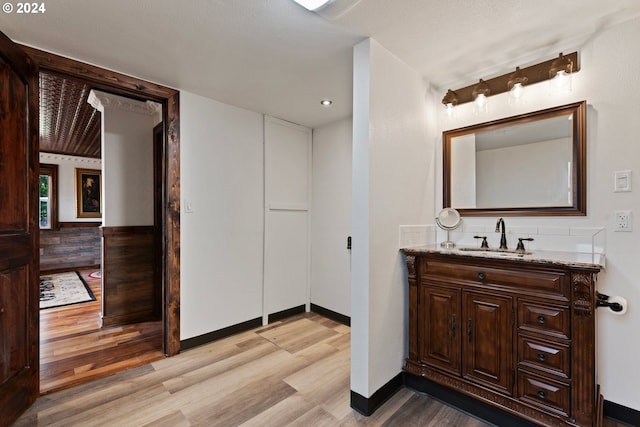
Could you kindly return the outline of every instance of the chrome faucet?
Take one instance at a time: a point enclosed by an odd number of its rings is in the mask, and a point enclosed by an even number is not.
[[[500,249],[508,249],[507,244],[505,230],[505,224],[503,218],[499,218],[497,222],[495,232],[501,232]],[[501,231],[500,229],[500,225],[502,225]]]

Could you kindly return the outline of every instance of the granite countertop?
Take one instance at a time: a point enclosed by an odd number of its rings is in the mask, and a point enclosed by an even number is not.
[[[572,267],[580,267],[605,268],[605,255],[588,253],[539,250],[535,250],[523,255],[519,254],[499,252],[483,251],[478,248],[471,248],[474,250],[463,250],[466,248],[457,248],[449,249],[443,248],[438,245],[428,245],[416,247],[401,248],[402,252],[407,255],[419,255],[427,253],[447,254],[456,256],[475,257],[497,259],[505,259],[517,262],[526,262],[542,264],[560,265]]]

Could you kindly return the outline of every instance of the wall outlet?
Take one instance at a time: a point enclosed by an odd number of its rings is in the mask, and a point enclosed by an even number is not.
[[[620,210],[614,212],[614,231],[623,231],[627,232],[632,230],[631,214],[631,210]]]

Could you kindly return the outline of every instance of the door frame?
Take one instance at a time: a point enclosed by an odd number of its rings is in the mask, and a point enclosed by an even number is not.
[[[163,345],[165,355],[172,356],[180,352],[180,144],[179,91],[163,86],[99,67],[30,47],[22,45],[20,46],[39,66],[41,71],[45,71],[71,78],[86,81],[92,88],[143,101],[149,100],[162,104],[164,143],[164,155],[162,159],[163,182],[162,239],[164,249],[162,258],[163,318]]]

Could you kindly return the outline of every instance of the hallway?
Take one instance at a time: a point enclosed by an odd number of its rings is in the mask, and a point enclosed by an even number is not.
[[[142,365],[163,358],[162,347],[162,325],[160,321],[100,328],[101,280],[89,277],[93,269],[82,269],[78,271],[96,297],[96,301],[40,310],[40,393],[45,394],[71,387],[113,374],[120,371]]]

